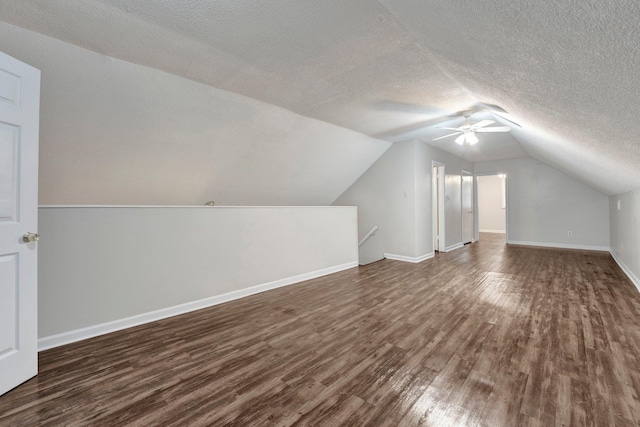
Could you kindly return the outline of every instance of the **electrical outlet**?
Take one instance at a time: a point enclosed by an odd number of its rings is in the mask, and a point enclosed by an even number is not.
[[[567,234],[568,237],[572,237],[573,235],[572,231],[568,231]]]

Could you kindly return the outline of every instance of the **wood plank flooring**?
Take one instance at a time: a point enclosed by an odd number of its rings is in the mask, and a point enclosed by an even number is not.
[[[40,375],[0,398],[0,425],[5,426],[272,426],[308,425],[327,426],[637,426],[640,422],[640,295],[607,253],[505,246],[501,235],[485,234],[479,242],[418,264],[387,260],[203,310],[54,349],[40,353]]]

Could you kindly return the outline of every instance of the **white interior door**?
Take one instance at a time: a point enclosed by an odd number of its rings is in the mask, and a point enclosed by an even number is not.
[[[445,185],[445,165],[432,160],[432,216],[434,241],[433,245],[436,252],[442,251],[446,251],[445,238],[445,215],[444,207]]]
[[[461,184],[462,186],[461,191],[462,225],[462,243],[465,244],[473,241],[474,230],[473,195],[473,178],[471,174],[465,171],[462,171],[461,178]]]
[[[438,202],[439,198],[438,193],[439,186],[438,185],[438,167],[434,165],[432,168],[432,207],[433,229],[434,251],[440,251],[439,244],[439,211],[439,206]]]
[[[37,191],[40,71],[0,52],[0,394],[3,394],[37,374],[37,245],[35,241],[27,242],[22,237],[28,233],[36,233],[37,221]],[[36,235],[29,235],[32,240],[36,240]]]

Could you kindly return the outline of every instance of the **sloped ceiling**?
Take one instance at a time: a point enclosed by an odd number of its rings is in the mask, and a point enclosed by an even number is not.
[[[391,144],[354,131],[300,115],[279,107],[237,94],[215,88],[155,69],[110,57],[31,31],[0,21],[0,50],[41,69],[39,204],[90,205],[200,205],[213,199],[217,205],[329,205],[342,194]]]
[[[441,140],[436,145],[472,161],[517,157],[527,154],[576,177],[610,195],[640,188],[640,119],[640,81],[637,77],[640,66],[640,3],[631,0],[554,2],[490,0],[480,2],[447,0],[329,0],[317,1],[279,0],[260,2],[195,0],[187,2],[168,0],[72,0],[61,2],[42,0],[3,0],[0,19],[114,57],[156,68],[202,83],[270,103],[307,116],[390,141],[417,138],[429,143],[443,132],[434,127],[461,119],[447,116],[481,101],[499,105],[510,113],[509,117],[523,126],[506,135],[481,135],[481,145],[460,148]],[[479,120],[486,112],[472,116]]]

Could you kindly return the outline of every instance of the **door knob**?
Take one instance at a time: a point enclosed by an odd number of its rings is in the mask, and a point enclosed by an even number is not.
[[[40,237],[40,235],[36,233],[34,233],[28,232],[23,235],[23,242],[27,243],[32,242],[38,241]]]

